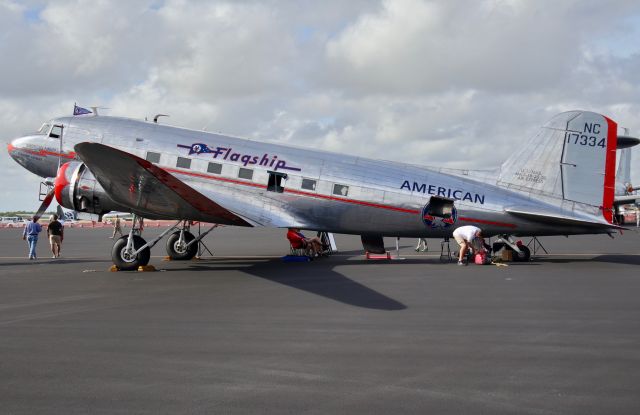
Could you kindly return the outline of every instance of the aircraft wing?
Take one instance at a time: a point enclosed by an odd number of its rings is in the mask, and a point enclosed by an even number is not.
[[[564,215],[551,211],[539,210],[528,207],[508,207],[504,209],[506,212],[532,221],[536,221],[548,225],[576,226],[580,227],[608,229],[620,229],[624,230],[625,228],[603,221],[601,222]]]
[[[91,171],[113,201],[128,207],[135,213],[143,217],[153,219],[186,219],[242,226],[252,226],[250,221],[213,201],[164,170],[137,156],[102,144],[89,142],[77,144],[74,148],[77,154]]]

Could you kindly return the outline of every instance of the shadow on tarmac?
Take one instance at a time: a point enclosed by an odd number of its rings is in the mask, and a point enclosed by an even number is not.
[[[350,305],[370,309],[390,311],[405,310],[407,306],[366,286],[354,281],[335,271],[336,262],[322,259],[317,260],[312,263],[288,263],[284,268],[281,259],[270,259],[251,264],[246,261],[242,262],[221,260],[217,262],[220,266],[210,265],[210,260],[204,260],[181,270],[196,271],[241,271],[250,275],[274,282]],[[228,266],[236,262],[239,266]],[[338,264],[345,264],[344,260]]]
[[[555,263],[559,264],[570,263],[584,263],[593,262],[610,263],[628,265],[640,265],[640,255],[615,255],[601,255],[585,258],[536,258],[533,262]]]
[[[97,259],[90,259],[84,258],[72,259],[58,258],[60,259],[46,258],[40,258],[36,260],[30,260],[26,258],[13,262],[0,262],[0,267],[5,266],[25,266],[42,265],[65,264],[73,264],[96,263],[103,263],[106,265],[105,270],[111,266],[112,262],[111,260]]]

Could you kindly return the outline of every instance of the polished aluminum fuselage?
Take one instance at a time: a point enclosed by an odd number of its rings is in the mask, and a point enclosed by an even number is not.
[[[499,170],[479,172],[463,170],[439,169],[281,145],[115,117],[61,117],[51,122],[64,126],[62,152],[56,150],[59,140],[43,136],[30,136],[15,141],[10,151],[15,159],[26,168],[43,177],[55,177],[59,156],[64,162],[74,158],[73,145],[83,142],[98,142],[146,158],[153,152],[161,155],[156,164],[207,197],[256,226],[291,227],[352,234],[371,234],[408,237],[447,237],[458,226],[475,225],[483,229],[485,234],[540,235],[599,233],[605,231],[571,225],[560,227],[520,218],[505,212],[505,207],[557,208],[552,200],[520,190],[501,187],[498,183]],[[433,225],[424,221],[423,209],[433,196],[454,200],[456,212],[453,223]],[[267,190],[270,171],[287,174],[282,193]],[[221,164],[221,173],[209,173],[210,163]],[[189,168],[179,167],[178,158],[191,159]],[[248,180],[248,172],[240,169],[252,169],[252,177]],[[193,151],[195,143],[203,145],[196,148],[205,152]],[[34,148],[23,152],[28,143]],[[309,187],[310,181],[315,181],[315,187]]]

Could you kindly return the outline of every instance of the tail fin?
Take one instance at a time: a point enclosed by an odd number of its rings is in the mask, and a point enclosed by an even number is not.
[[[631,183],[631,176],[630,172],[631,166],[631,148],[625,148],[620,151],[620,159],[616,176],[617,181],[621,182],[625,186]]]
[[[540,195],[583,204],[583,209],[596,214],[599,209],[607,221],[612,223],[615,182],[617,123],[604,116],[596,113],[583,111],[571,111],[557,115],[542,127],[538,134],[525,144],[502,165],[498,184],[507,187],[527,193],[534,197]]]

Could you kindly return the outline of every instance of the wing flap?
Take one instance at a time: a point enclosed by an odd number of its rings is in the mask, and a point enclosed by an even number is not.
[[[98,143],[78,143],[74,148],[80,158],[92,172],[109,197],[119,204],[130,207],[131,211],[143,217],[154,219],[186,219],[242,226],[252,226],[248,221],[198,192],[171,174],[147,161],[132,154]]]

